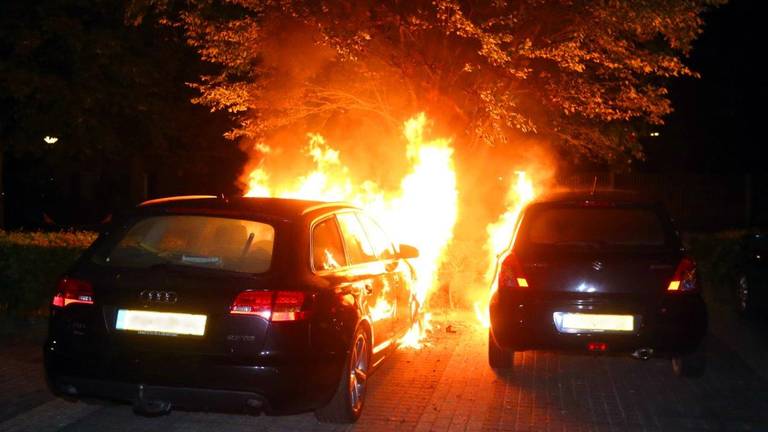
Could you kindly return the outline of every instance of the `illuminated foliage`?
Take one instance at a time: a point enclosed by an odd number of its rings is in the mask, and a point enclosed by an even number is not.
[[[406,1],[308,0],[230,0],[225,2],[201,0],[175,17],[203,59],[221,65],[220,73],[203,76],[196,86],[202,94],[197,101],[217,110],[228,110],[238,117],[241,125],[229,135],[260,137],[272,130],[311,118],[326,118],[352,111],[374,113],[392,125],[412,112],[425,109],[468,143],[502,144],[517,134],[533,135],[595,158],[612,159],[620,155],[642,156],[638,142],[631,138],[634,126],[661,123],[671,109],[665,85],[671,77],[696,76],[682,61],[702,27],[701,12],[720,1],[686,0],[550,1],[545,0],[495,1],[423,0]]]

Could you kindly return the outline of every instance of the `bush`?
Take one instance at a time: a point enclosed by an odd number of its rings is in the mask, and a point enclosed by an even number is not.
[[[10,232],[0,231],[0,315],[22,318],[27,318],[45,314],[47,310],[47,303],[55,285],[57,279],[97,237],[97,233],[82,231],[50,232]]]
[[[707,299],[718,303],[728,303],[733,302],[735,274],[741,258],[741,240],[747,231],[740,230],[732,230],[709,234],[688,234],[685,238],[686,247],[698,264],[698,270],[702,281],[704,293]]]

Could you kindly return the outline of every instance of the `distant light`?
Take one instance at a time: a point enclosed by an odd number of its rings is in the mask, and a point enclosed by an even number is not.
[[[57,142],[58,140],[58,138],[56,137],[50,136],[46,136],[42,139],[48,144],[53,144]]]
[[[651,132],[650,135],[652,137],[656,137],[660,136],[660,133],[658,132]]]

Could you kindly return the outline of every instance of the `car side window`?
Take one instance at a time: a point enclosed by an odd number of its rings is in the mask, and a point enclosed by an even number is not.
[[[351,264],[359,264],[378,260],[365,232],[354,213],[348,212],[338,214],[337,216],[340,226]]]
[[[325,270],[332,270],[340,268],[347,265],[340,233],[335,218],[331,217],[322,221],[314,226],[312,233],[312,256],[313,268],[318,271]]]
[[[374,251],[377,256],[382,259],[393,259],[395,256],[395,250],[392,242],[382,228],[369,216],[363,213],[358,213],[359,219],[363,227],[369,238]]]

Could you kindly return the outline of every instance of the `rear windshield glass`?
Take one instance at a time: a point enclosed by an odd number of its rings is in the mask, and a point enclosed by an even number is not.
[[[101,263],[128,267],[145,268],[160,264],[175,264],[194,267],[212,268],[247,273],[264,273],[270,268],[274,243],[275,230],[271,225],[254,221],[202,216],[175,215],[152,217],[141,220],[129,229],[115,246],[110,250],[98,255],[95,259]]]
[[[534,213],[529,221],[527,231],[527,239],[529,243],[541,245],[572,246],[661,246],[666,243],[665,230],[657,214],[653,210],[638,208],[547,208]]]

